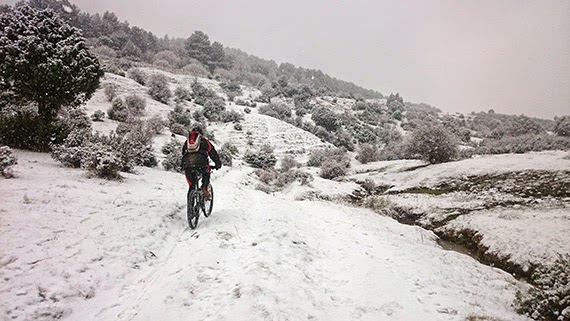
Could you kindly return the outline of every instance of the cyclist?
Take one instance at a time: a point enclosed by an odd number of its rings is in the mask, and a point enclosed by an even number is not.
[[[210,175],[211,169],[209,165],[208,157],[214,161],[216,170],[220,169],[222,166],[219,156],[216,150],[209,140],[204,137],[202,127],[196,126],[189,131],[188,138],[183,145],[182,152],[182,167],[184,170],[187,181],[190,187],[197,183],[195,175],[192,175],[192,168],[200,168],[202,171],[202,191],[204,198],[209,199],[210,195],[208,188],[210,180]]]

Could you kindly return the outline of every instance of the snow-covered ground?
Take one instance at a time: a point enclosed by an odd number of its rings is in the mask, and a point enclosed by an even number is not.
[[[186,181],[182,175],[155,168],[138,168],[136,174],[125,174],[122,182],[88,178],[84,170],[64,168],[45,154],[17,151],[16,179],[0,180],[0,320],[400,320],[464,320],[479,317],[483,320],[526,320],[511,307],[516,291],[527,286],[499,269],[480,264],[472,257],[439,247],[436,234],[416,226],[403,225],[369,210],[340,203],[314,200],[299,201],[308,193],[344,197],[360,187],[357,181],[368,180],[391,187],[392,193],[416,187],[432,187],[450,178],[528,170],[564,171],[570,169],[567,153],[557,152],[490,156],[424,167],[420,161],[389,161],[362,165],[354,161],[346,180],[335,181],[320,179],[315,168],[301,168],[315,177],[307,186],[296,183],[271,195],[258,191],[253,169],[234,159],[234,166],[214,173],[215,205],[211,218],[202,218],[196,230],[188,230],[185,215]],[[489,202],[510,197],[503,193],[475,194],[456,192],[441,195],[393,194],[385,196],[396,205],[409,207],[431,219],[447,209],[471,209],[470,215],[460,216],[442,228],[471,228],[484,232],[483,242],[494,251],[511,256],[519,262],[549,260],[555,252],[570,253],[570,215],[567,200],[536,200],[536,207],[484,209]],[[207,129],[215,135],[217,148],[230,141],[242,154],[269,142],[279,159],[288,154],[305,163],[310,151],[327,145],[311,134],[273,118],[259,114],[254,107],[242,122],[243,130],[236,130],[232,124],[213,124]],[[147,99],[146,116],[166,115],[173,107],[151,100],[144,87],[127,78],[106,74],[104,83],[116,83],[121,98],[133,92]],[[96,110],[105,111],[111,106],[100,89],[86,105],[89,116]],[[189,88],[195,77],[168,74],[172,89],[179,85]],[[107,132],[117,127],[115,122],[107,120],[93,124],[95,130]],[[171,139],[167,131],[155,138],[155,151]],[[217,82],[199,77],[200,83],[219,92]],[[245,108],[231,103],[227,108],[242,112]],[[256,94],[246,90],[244,98]],[[188,102],[190,110],[198,107]]]
[[[17,179],[1,180],[0,273],[3,281],[0,290],[1,316],[7,320],[232,320],[463,320],[470,314],[505,320],[526,320],[514,312],[511,306],[515,291],[523,286],[506,272],[480,264],[469,256],[444,250],[436,243],[434,234],[418,227],[403,225],[367,210],[319,201],[292,201],[254,190],[247,182],[251,168],[238,164],[232,169],[226,168],[214,174],[215,207],[211,217],[201,220],[196,230],[188,230],[184,215],[185,181],[182,175],[157,169],[140,168],[138,174],[126,174],[123,182],[113,182],[87,177],[82,170],[63,168],[45,154],[18,151]]]

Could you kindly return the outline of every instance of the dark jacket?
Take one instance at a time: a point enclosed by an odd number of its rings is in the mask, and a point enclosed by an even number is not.
[[[187,141],[183,144],[182,153],[182,168],[185,169],[191,167],[207,167],[209,164],[208,157],[214,161],[216,168],[221,168],[221,162],[218,154],[216,150],[212,144],[206,138],[202,136],[199,149],[197,152],[189,153],[187,152],[188,148]]]

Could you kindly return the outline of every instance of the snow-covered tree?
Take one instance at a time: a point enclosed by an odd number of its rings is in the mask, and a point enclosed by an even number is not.
[[[561,116],[563,117],[559,117],[555,118],[556,123],[555,126],[554,131],[557,135],[566,137],[570,137],[570,116]]]
[[[422,126],[413,131],[408,140],[406,146],[406,152],[410,155],[416,155],[420,158],[432,164],[441,163],[450,161],[458,155],[458,147],[457,138],[441,125],[435,125],[433,126]]]
[[[103,72],[97,59],[88,49],[80,31],[72,27],[63,20],[52,10],[39,11],[28,6],[21,6],[0,15],[0,92],[0,107],[9,104],[21,105],[31,103],[37,103],[39,115],[45,123],[51,123],[56,117],[58,112],[62,106],[78,106],[90,98],[99,85],[99,80]]]

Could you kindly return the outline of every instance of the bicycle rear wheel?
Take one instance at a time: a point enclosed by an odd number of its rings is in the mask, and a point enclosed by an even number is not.
[[[209,217],[212,211],[213,207],[214,195],[213,188],[211,184],[209,184],[208,189],[210,194],[210,198],[208,199],[204,199],[203,206],[204,204],[203,211],[205,217]]]
[[[188,192],[187,199],[187,217],[189,225],[191,229],[195,229],[197,226],[199,218],[200,210],[199,197],[196,190],[194,189],[193,189]]]

